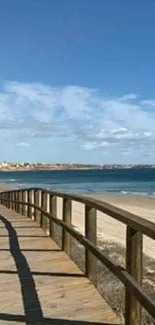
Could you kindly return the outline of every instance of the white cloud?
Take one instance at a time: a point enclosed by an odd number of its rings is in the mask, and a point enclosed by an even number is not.
[[[119,98],[119,100],[124,101],[129,100],[133,100],[137,98],[137,95],[133,93],[128,93],[130,94],[123,95],[123,96]]]
[[[97,149],[103,152],[105,147],[109,152],[115,150],[120,153],[126,155],[130,153],[132,155],[135,151],[142,152],[154,152],[155,146],[155,113],[153,109],[155,100],[137,100],[137,95],[132,93],[126,94],[121,97],[105,98],[99,91],[85,87],[74,86],[70,85],[62,87],[52,87],[48,85],[38,84],[11,82],[6,82],[0,92],[0,130],[19,146],[28,146],[27,139],[29,143],[35,138],[60,138],[73,139],[76,145],[81,147],[84,150],[92,150]],[[148,105],[152,105],[152,110],[148,110]]]
[[[142,99],[141,104],[145,106],[145,105],[148,106],[155,106],[155,100],[143,100]]]
[[[29,143],[25,142],[20,142],[15,144],[17,145],[15,146],[20,147],[29,147],[31,145]]]
[[[153,133],[149,131],[145,131],[144,134],[145,137],[153,137],[154,136]]]
[[[103,148],[109,146],[109,143],[105,141],[99,143],[96,141],[92,141],[90,142],[85,142],[82,147],[82,149],[87,150],[92,150],[100,148]]]

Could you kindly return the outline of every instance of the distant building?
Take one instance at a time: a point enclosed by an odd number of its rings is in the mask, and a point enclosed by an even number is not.
[[[1,166],[3,167],[7,167],[8,165],[8,163],[6,162],[2,162]]]

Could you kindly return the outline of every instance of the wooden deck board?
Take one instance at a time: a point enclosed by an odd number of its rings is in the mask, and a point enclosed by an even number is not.
[[[82,324],[82,321],[107,324],[119,324],[119,320],[112,310],[89,281],[63,251],[61,251],[54,241],[47,237],[44,231],[38,227],[36,223],[0,205],[0,286],[1,290],[0,299],[0,324],[42,324],[62,325],[73,324]]]

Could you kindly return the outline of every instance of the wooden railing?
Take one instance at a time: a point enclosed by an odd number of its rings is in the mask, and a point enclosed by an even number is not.
[[[97,276],[97,272],[96,263],[97,259],[107,267],[125,286],[125,325],[141,325],[141,307],[143,306],[154,319],[155,317],[155,302],[144,290],[142,286],[142,274],[143,268],[142,264],[143,254],[143,234],[155,240],[155,224],[140,217],[98,200],[87,197],[54,192],[40,188],[31,188],[29,189],[24,189],[8,191],[0,193],[0,203],[13,210],[30,218],[33,216],[34,220],[38,222],[42,228],[49,231],[49,236],[55,240],[54,223],[62,227],[62,248],[70,257],[71,247],[71,236],[81,243],[85,248],[85,269],[86,275],[96,286]],[[104,254],[96,245],[97,238],[96,221],[96,211],[102,212],[126,225],[126,268],[121,267]],[[85,204],[85,236],[80,233],[72,227],[72,201],[76,201]],[[62,220],[57,217],[57,206],[56,202],[58,196],[63,199],[63,213]]]

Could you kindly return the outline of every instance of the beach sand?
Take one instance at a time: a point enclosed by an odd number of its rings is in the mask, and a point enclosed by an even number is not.
[[[149,197],[140,196],[132,195],[133,196],[125,195],[94,195],[90,197],[92,197],[116,206],[122,209],[133,213],[155,223],[155,198]],[[98,211],[97,214],[97,235],[99,242],[104,241],[113,242],[124,247],[125,247],[126,235],[126,227],[125,225],[109,216],[102,213]],[[75,228],[79,231],[84,234],[84,205],[77,202],[73,202],[72,223]],[[144,235],[143,244],[143,249],[144,253],[150,257],[155,258],[155,241],[145,236]],[[58,206],[57,204],[58,211],[58,215],[61,219],[62,215],[62,203],[61,199],[58,199]]]

